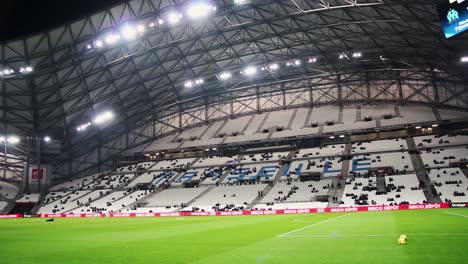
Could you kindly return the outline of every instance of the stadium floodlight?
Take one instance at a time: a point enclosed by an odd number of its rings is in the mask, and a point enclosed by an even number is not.
[[[211,150],[208,148],[205,149],[206,153],[207,152]]]
[[[199,3],[194,3],[188,6],[187,11],[187,16],[192,19],[198,19],[206,17],[211,12],[216,11],[216,7],[204,2],[197,2]]]
[[[103,46],[103,42],[101,40],[97,40],[95,43],[95,45],[97,48],[101,48]]]
[[[25,67],[21,67],[20,69],[20,73],[25,74],[30,73],[34,70],[33,69],[31,66],[27,66]]]
[[[87,49],[92,49],[92,47],[89,43],[87,46]]]
[[[138,24],[137,27],[137,31],[140,33],[144,33],[146,30],[145,26],[142,24]],[[154,22],[153,25],[154,27]]]
[[[200,78],[200,79],[195,80],[195,84],[198,85],[200,85],[204,83],[204,80]]]
[[[247,0],[234,0],[234,3],[238,5],[241,5],[246,3],[247,2],[249,1]]]
[[[244,72],[244,74],[248,76],[252,76],[256,74],[257,72],[257,68],[253,66],[248,66],[250,67],[245,68],[243,72]]]
[[[433,124],[432,127],[435,128],[439,126],[438,124]]]
[[[419,126],[414,127],[417,129],[421,129],[423,127]]]
[[[219,76],[220,79],[222,80],[226,80],[230,78],[231,78],[232,74],[231,76],[231,73],[227,72],[222,72]]]
[[[160,18],[161,19],[157,19],[159,20],[157,21],[159,25],[163,25],[164,24],[164,20]]]
[[[343,59],[347,56],[344,54],[340,54],[339,57],[339,59]]]
[[[295,66],[297,66],[301,65],[301,61],[299,60],[295,60],[294,63]]]
[[[3,72],[4,75],[6,76],[11,74],[15,72],[13,71],[12,73],[12,70],[6,69],[4,69]]]
[[[335,136],[330,136],[329,139],[335,139]]]
[[[48,136],[46,136],[42,139],[45,140],[43,141],[47,143],[51,141],[51,138]]]
[[[19,137],[15,136],[9,136],[7,139],[7,143],[11,144],[15,144],[19,143],[20,140]]]
[[[343,138],[345,137],[345,135],[341,135],[338,137]]]
[[[468,63],[468,56],[465,56],[461,58],[461,62],[466,63]]]
[[[109,121],[109,120],[113,119],[114,115],[111,111],[106,111],[106,112],[99,114],[94,118],[94,123],[99,125]]]
[[[362,54],[361,52],[356,52],[354,53],[353,54],[353,58],[359,58],[363,55]]]
[[[314,63],[317,62],[317,59],[315,58],[311,58],[307,61],[310,63]]]
[[[177,12],[173,11],[168,14],[167,19],[169,23],[174,24],[178,23],[182,18],[182,14],[181,14]]]
[[[0,141],[1,143],[5,143],[5,138],[6,140],[5,136],[0,136]]]
[[[137,34],[137,30],[134,26],[130,25],[124,25],[120,30],[122,37],[128,40],[132,40],[136,38]],[[112,38],[111,42],[114,41]],[[111,44],[113,43],[108,43]],[[107,43],[107,40],[106,41]]]
[[[189,80],[185,82],[184,85],[185,88],[192,88],[194,85],[193,81]]]
[[[276,64],[273,64],[269,65],[269,69],[275,71],[273,70],[278,70],[279,69],[279,65],[275,63]]]
[[[117,43],[120,39],[120,35],[111,33],[112,34],[107,35],[105,38],[105,42],[110,45]]]

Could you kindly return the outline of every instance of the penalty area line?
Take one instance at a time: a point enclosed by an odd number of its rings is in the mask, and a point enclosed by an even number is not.
[[[455,213],[445,212],[447,214],[458,216],[467,218],[468,216],[466,215],[459,214]]]
[[[322,221],[314,223],[310,225],[308,225],[304,227],[287,232],[276,236],[277,237],[283,237],[290,234],[307,229],[308,228],[318,225],[332,221],[345,217],[351,215],[351,213],[350,213],[343,215],[332,218]]]

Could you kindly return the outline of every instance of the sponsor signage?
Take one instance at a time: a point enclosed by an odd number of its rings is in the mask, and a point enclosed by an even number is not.
[[[453,208],[468,207],[468,203],[430,203],[426,204],[407,204],[391,206],[387,205],[375,206],[345,207],[318,208],[304,209],[291,209],[273,210],[243,211],[221,212],[184,212],[162,213],[90,213],[68,214],[41,214],[40,217],[45,218],[87,218],[110,217],[171,217],[206,216],[230,216],[253,215],[271,215],[294,214],[328,213],[353,212],[391,211],[400,210],[419,210],[432,209]],[[22,218],[24,215],[0,215],[0,218]],[[23,217],[32,217],[26,215]],[[36,217],[40,215],[35,215]]]
[[[439,15],[445,36],[446,38],[450,38],[467,30],[468,30],[468,0],[443,0],[438,6]]]

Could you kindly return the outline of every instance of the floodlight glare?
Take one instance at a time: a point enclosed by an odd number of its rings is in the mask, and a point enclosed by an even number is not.
[[[139,24],[137,27],[137,31],[140,33],[143,33],[146,29],[144,25],[143,24]],[[154,22],[153,25],[154,27]]]
[[[97,40],[95,43],[95,45],[98,49],[99,48],[103,46],[103,42],[101,40]]]
[[[339,59],[344,59],[345,57],[345,55],[344,54],[340,54],[339,57]]]
[[[48,143],[49,141],[50,143],[51,139],[49,136],[45,136],[44,138],[44,142]]]
[[[277,64],[271,64],[269,67],[270,70],[278,70],[279,69],[279,65]]]
[[[187,10],[187,16],[192,19],[197,19],[206,17],[211,12],[216,10],[216,7],[210,5],[206,3],[195,3],[191,5],[190,5]]]
[[[224,72],[220,74],[219,77],[221,80],[226,80],[230,78],[231,78],[232,74],[231,76],[231,73],[227,72]]]
[[[11,73],[12,72],[8,69],[5,69],[3,72],[4,75],[10,75]]]
[[[251,76],[256,74],[257,72],[257,71],[256,67],[251,66],[244,69],[244,74],[248,76]]]
[[[87,49],[92,49],[92,47],[89,43],[87,46]]]
[[[189,80],[190,81],[186,81],[184,84],[184,87],[187,88],[192,88],[194,84],[193,82]]]
[[[238,5],[244,4],[249,0],[234,0],[234,3]]]
[[[5,137],[4,136],[0,136],[0,142],[3,143],[5,142]]]
[[[294,65],[298,66],[302,63],[301,62],[300,60],[295,60]]]
[[[20,141],[19,137],[15,136],[10,136],[7,138],[7,142],[11,144],[15,144],[19,142]]]
[[[129,25],[126,25],[121,28],[121,33],[124,38],[128,40],[133,40],[137,36],[137,32],[135,28],[134,27]],[[113,39],[109,40],[114,43],[117,41]],[[111,44],[110,42],[109,44]],[[107,43],[107,40],[106,41]]]
[[[105,42],[110,45],[113,44],[117,43],[120,39],[120,35],[116,34],[110,34],[105,38]]]
[[[461,58],[461,62],[466,63],[468,63],[468,56],[465,56]]]
[[[164,20],[162,19],[158,19],[158,21],[157,21],[159,25],[163,25],[164,24]]]
[[[196,81],[195,79],[195,84],[198,85],[203,84],[204,83],[203,79],[197,79]]]
[[[353,57],[356,58],[360,58],[362,55],[362,53],[360,52],[355,52],[354,54],[353,52]]]
[[[113,113],[109,111],[107,111],[103,113],[96,116],[94,120],[94,123],[97,124],[102,124],[112,119],[113,117]]]
[[[174,24],[178,23],[182,17],[183,16],[179,13],[175,12],[171,12],[167,17],[169,23]]]
[[[318,60],[315,58],[311,58],[307,61],[310,63],[314,63]]]

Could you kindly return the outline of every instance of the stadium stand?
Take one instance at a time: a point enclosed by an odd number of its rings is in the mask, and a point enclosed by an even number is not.
[[[468,192],[468,180],[465,174],[458,168],[444,168],[442,169],[430,169],[429,174],[430,179],[434,184],[434,186],[440,197],[444,202],[465,202],[468,200],[466,196]]]
[[[245,208],[252,203],[254,199],[258,197],[260,191],[262,191],[268,186],[265,184],[252,184],[250,185],[239,185],[223,186],[215,187],[206,193],[206,194],[189,205],[189,207],[196,208],[201,211],[226,210],[236,210],[240,208]]]
[[[468,157],[468,146],[463,148],[440,148],[428,149],[421,154],[421,157],[425,166],[428,168],[449,167],[459,162],[466,162]]]
[[[20,189],[16,186],[12,184],[2,181],[0,181],[0,197],[4,198],[5,199],[13,199],[19,193]]]

